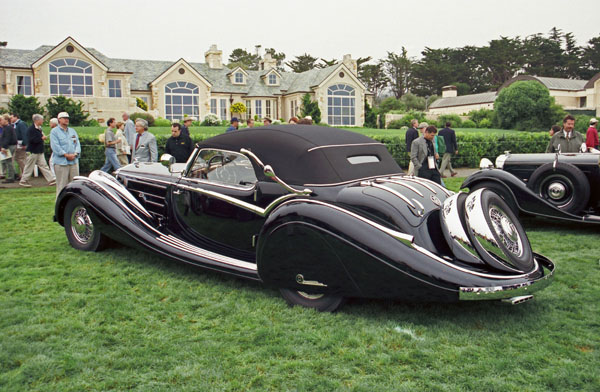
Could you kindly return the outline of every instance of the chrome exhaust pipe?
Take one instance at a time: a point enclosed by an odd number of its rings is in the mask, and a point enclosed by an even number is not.
[[[519,296],[510,298],[502,299],[502,302],[510,303],[511,305],[515,305],[523,303],[533,299],[533,295],[525,295],[523,296]]]

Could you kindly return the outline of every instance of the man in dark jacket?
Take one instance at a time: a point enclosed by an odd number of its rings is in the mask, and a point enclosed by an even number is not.
[[[411,122],[411,127],[407,130],[405,135],[406,141],[406,150],[410,157],[412,142],[419,137],[419,133],[417,130],[418,122],[415,118]],[[414,166],[411,160],[409,166],[407,174],[410,175],[414,175]]]
[[[172,155],[175,159],[177,163],[186,163],[193,150],[193,144],[189,136],[184,135],[181,131],[181,127],[179,123],[173,123],[171,129],[172,135],[167,141],[165,151],[168,154]]]
[[[445,122],[445,127],[439,132],[439,136],[442,136],[444,139],[446,150],[443,155],[441,164],[440,168],[440,172],[443,178],[447,178],[444,174],[447,166],[449,169],[452,177],[456,176],[457,172],[453,170],[451,162],[452,155],[458,154],[458,150],[455,131],[450,128],[451,124],[450,122]]]
[[[0,152],[4,155],[0,158],[5,178],[4,183],[13,183],[15,177],[14,164],[13,160],[17,145],[17,139],[15,131],[13,127],[10,123],[10,117],[6,114],[0,116],[0,127],[2,127],[2,134],[0,138]]]
[[[25,167],[19,185],[26,187],[30,187],[32,186],[27,182],[33,173],[35,165],[37,165],[49,185],[55,185],[55,178],[47,164],[44,155],[44,142],[48,137],[43,134],[42,130],[43,116],[39,114],[32,115],[33,125],[28,128],[27,133],[28,137],[27,150],[28,154]]]
[[[441,180],[436,161],[435,156],[436,155],[435,148],[433,144],[433,140],[438,130],[434,126],[427,126],[422,137],[414,140],[411,146],[411,161],[414,165],[415,175],[419,177],[431,180],[441,185]]]
[[[14,159],[17,163],[20,171],[21,176],[25,168],[26,160],[26,150],[28,139],[27,131],[28,127],[26,123],[20,119],[18,114],[14,113],[11,113],[10,120],[15,130],[16,135],[17,139],[17,147],[15,153]]]

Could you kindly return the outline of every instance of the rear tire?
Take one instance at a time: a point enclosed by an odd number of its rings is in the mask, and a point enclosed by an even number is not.
[[[342,296],[326,294],[311,294],[296,290],[280,288],[280,291],[282,296],[290,306],[298,305],[303,307],[312,308],[322,312],[333,312],[343,304],[344,300]]]
[[[106,237],[100,232],[90,216],[86,207],[80,199],[73,197],[67,203],[64,212],[64,226],[66,235],[71,246],[76,249],[86,251],[98,251],[102,249],[106,243]]]
[[[577,214],[587,207],[590,195],[590,185],[587,178],[580,169],[573,165],[568,163],[557,163],[555,168],[553,163],[546,163],[534,171],[526,185],[542,198],[563,211],[573,214]]]

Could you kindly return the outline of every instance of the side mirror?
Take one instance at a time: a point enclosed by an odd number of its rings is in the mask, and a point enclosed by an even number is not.
[[[160,159],[161,164],[166,167],[168,168],[169,172],[171,172],[171,166],[175,163],[175,159],[172,155],[168,154],[163,154]]]

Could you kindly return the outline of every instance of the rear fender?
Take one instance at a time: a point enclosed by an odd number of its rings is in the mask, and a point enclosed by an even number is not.
[[[542,198],[526,186],[526,184],[517,177],[510,173],[499,169],[483,169],[473,174],[466,179],[461,186],[461,189],[473,187],[479,183],[491,181],[501,186],[513,196],[513,201],[518,207],[520,211],[531,214],[551,217],[555,217],[572,220],[581,220],[580,216],[564,212]]]

